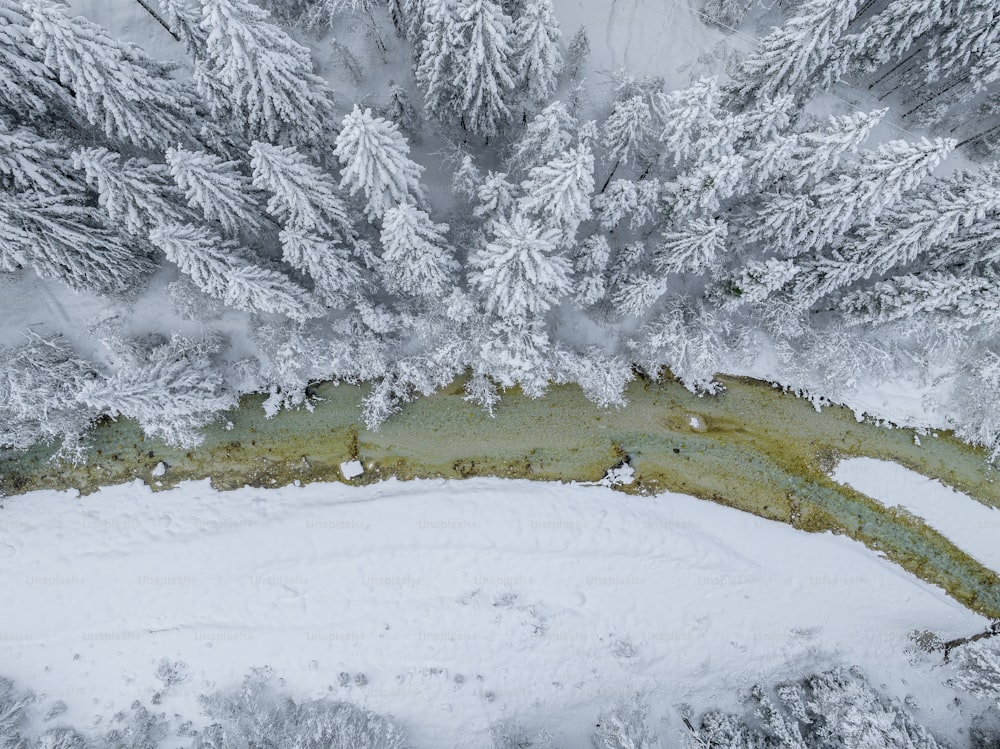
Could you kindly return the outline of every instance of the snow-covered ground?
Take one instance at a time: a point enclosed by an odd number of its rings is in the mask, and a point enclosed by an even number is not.
[[[964,551],[995,571],[1000,572],[1000,510],[984,505],[971,497],[895,463],[868,458],[852,458],[840,462],[832,475],[835,480],[848,485],[890,507],[899,506],[922,519]]]
[[[935,589],[847,538],[809,533],[675,493],[640,499],[599,487],[477,479],[466,481],[387,482],[362,488],[331,484],[219,493],[203,481],[156,494],[140,483],[109,488],[86,497],[48,491],[8,498],[0,515],[1,672],[47,697],[68,702],[67,720],[82,728],[162,687],[153,674],[160,658],[185,660],[192,678],[170,691],[159,710],[194,715],[196,694],[236,683],[250,666],[270,665],[293,694],[349,699],[400,719],[418,747],[482,747],[489,723],[505,716],[554,733],[562,746],[583,747],[597,710],[637,690],[649,698],[657,731],[668,740],[680,734],[677,703],[734,708],[737,689],[842,663],[859,665],[889,696],[916,698],[918,719],[952,739],[960,724],[941,670],[909,664],[907,632],[919,627],[949,638],[979,631],[986,622]],[[367,686],[338,687],[338,673],[366,674]]]

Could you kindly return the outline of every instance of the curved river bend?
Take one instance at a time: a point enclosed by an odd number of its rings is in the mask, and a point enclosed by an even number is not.
[[[210,477],[217,488],[282,485],[294,481],[342,480],[339,463],[359,457],[367,468],[359,483],[386,478],[495,476],[570,481],[596,481],[627,457],[635,471],[635,482],[623,489],[640,495],[668,490],[694,495],[812,531],[830,530],[857,539],[929,582],[938,584],[966,606],[989,617],[1000,618],[1000,578],[916,518],[884,508],[879,503],[830,479],[828,474],[840,456],[865,456],[892,460],[956,488],[989,505],[1000,506],[1000,492],[984,453],[943,433],[915,444],[913,431],[859,423],[848,409],[833,406],[818,412],[805,401],[757,380],[722,377],[727,390],[719,396],[697,397],[676,383],[631,382],[627,408],[603,410],[588,401],[576,386],[554,386],[543,399],[530,399],[516,390],[505,393],[494,418],[464,400],[461,380],[435,395],[411,403],[374,433],[359,424],[359,404],[366,387],[326,384],[315,387],[316,410],[285,411],[267,420],[260,405],[263,396],[248,396],[217,425],[206,428],[204,444],[192,450],[175,449],[145,437],[135,424],[126,420],[104,422],[95,429],[82,465],[52,460],[53,446],[0,453],[0,488],[9,495],[44,488],[77,488],[84,492],[138,478],[164,489],[183,480]],[[160,461],[169,467],[163,476],[151,475]]]

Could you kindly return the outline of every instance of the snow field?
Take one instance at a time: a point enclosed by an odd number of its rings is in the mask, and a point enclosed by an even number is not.
[[[159,710],[197,716],[196,695],[237,682],[250,666],[270,665],[292,693],[348,699],[399,718],[417,747],[482,747],[490,722],[512,716],[531,729],[546,728],[566,747],[584,746],[598,710],[637,690],[649,698],[657,730],[670,746],[682,730],[675,706],[734,708],[737,690],[841,663],[858,665],[891,697],[915,696],[918,719],[947,737],[960,723],[947,706],[953,694],[929,666],[913,667],[906,652],[909,630],[927,628],[946,638],[979,631],[985,620],[857,543],[841,537],[813,535],[680,494],[637,499],[600,487],[479,480],[390,482],[359,488],[325,484],[219,493],[200,481],[155,494],[142,483],[107,488],[82,499],[71,492],[39,492],[7,499],[1,522],[0,655],[4,673],[51,700],[64,699],[70,707],[65,719],[81,728],[162,688],[153,675],[160,658],[185,661],[192,678],[168,691]],[[352,675],[348,687],[337,686],[341,671]],[[364,687],[352,680],[360,672],[368,678]]]

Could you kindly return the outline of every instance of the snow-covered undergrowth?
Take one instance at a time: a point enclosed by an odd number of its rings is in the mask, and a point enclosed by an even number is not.
[[[900,507],[922,519],[961,549],[993,570],[1000,571],[1000,510],[984,504],[961,492],[895,463],[868,458],[853,458],[843,460],[838,464],[832,475],[835,480],[848,485],[890,507]]]
[[[859,667],[887,697],[916,705],[914,716],[941,737],[957,739],[974,706],[956,706],[937,657],[913,663],[912,629],[930,630],[945,640],[981,631],[987,623],[936,589],[844,537],[810,534],[680,494],[633,498],[602,487],[475,479],[466,481],[391,481],[357,489],[334,484],[216,492],[202,481],[155,494],[143,484],[112,487],[82,498],[71,492],[38,492],[6,499],[0,518],[1,672],[49,699],[66,701],[64,720],[83,730],[96,720],[163,691],[158,709],[197,721],[197,695],[238,683],[250,667],[267,666],[296,695],[346,700],[397,719],[416,747],[482,747],[492,723],[510,718],[534,733],[544,728],[568,748],[586,746],[595,715],[630,694],[641,693],[651,706],[651,724],[671,747],[686,730],[677,706],[740,711],[737,695],[757,682],[767,685],[842,665]],[[167,690],[154,674],[162,659],[187,663],[189,679]]]

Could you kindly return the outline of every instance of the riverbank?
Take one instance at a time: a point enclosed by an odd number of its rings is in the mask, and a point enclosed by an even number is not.
[[[97,425],[82,465],[52,460],[52,446],[3,454],[0,486],[8,495],[40,489],[79,488],[83,493],[140,478],[159,490],[186,480],[209,478],[218,489],[341,480],[340,463],[359,458],[367,471],[352,483],[368,483],[387,478],[461,478],[487,476],[555,481],[598,481],[613,466],[627,459],[635,472],[633,483],[621,489],[642,495],[673,491],[703,498],[810,531],[832,531],[858,539],[985,616],[1000,617],[1000,578],[926,525],[833,481],[828,475],[841,456],[864,456],[891,460],[946,483],[991,506],[1000,506],[1000,491],[984,453],[944,433],[915,440],[915,432],[857,421],[850,410],[833,406],[818,412],[807,402],[760,381],[722,377],[727,392],[713,397],[697,397],[673,382],[634,381],[627,390],[628,407],[606,411],[589,402],[576,386],[556,386],[543,399],[531,399],[516,391],[506,393],[493,418],[463,399],[462,382],[408,405],[374,433],[359,422],[359,403],[367,388],[326,383],[315,388],[315,410],[286,411],[266,420],[258,396],[249,396],[217,426],[207,429],[204,444],[194,450],[179,450],[144,437],[136,425],[124,420]]]

